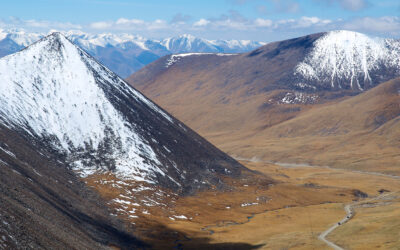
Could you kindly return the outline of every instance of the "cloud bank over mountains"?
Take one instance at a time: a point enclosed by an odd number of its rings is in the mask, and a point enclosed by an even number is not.
[[[4,29],[17,28],[21,28],[29,31],[44,32],[51,30],[79,30],[87,32],[98,33],[108,32],[115,33],[130,33],[155,38],[178,35],[188,33],[211,39],[219,38],[224,39],[248,39],[266,41],[266,42],[283,39],[323,31],[343,29],[351,30],[379,36],[396,37],[400,36],[400,18],[391,16],[377,17],[357,17],[349,19],[334,19],[322,18],[315,16],[303,16],[299,18],[294,18],[274,20],[266,18],[247,19],[236,12],[232,11],[228,14],[215,18],[201,18],[197,20],[189,20],[188,16],[179,16],[174,20],[170,21],[158,19],[149,21],[137,19],[120,18],[116,20],[101,21],[84,24],[77,24],[69,22],[56,22],[44,20],[26,20],[15,18],[0,21],[0,28]]]
[[[377,1],[365,0],[225,0],[214,2],[210,0],[205,0],[201,3],[195,2],[183,3],[177,0],[166,2],[140,4],[125,0],[115,2],[102,0],[95,4],[89,1],[81,1],[81,5],[97,10],[90,13],[81,13],[77,10],[77,17],[61,15],[57,16],[51,15],[53,9],[60,7],[55,5],[32,4],[32,8],[46,8],[51,11],[39,12],[34,15],[24,15],[19,12],[17,7],[11,9],[6,3],[0,19],[0,29],[8,30],[15,28],[22,29],[32,32],[40,32],[77,30],[94,34],[109,33],[117,34],[126,33],[157,39],[188,34],[207,39],[242,39],[268,42],[282,40],[301,36],[313,33],[337,30],[347,30],[359,32],[374,36],[380,36],[394,38],[400,37],[400,2],[393,0],[383,0]],[[17,15],[18,17],[5,17],[8,15]],[[5,12],[8,7],[11,11]],[[73,3],[68,8],[73,8]]]

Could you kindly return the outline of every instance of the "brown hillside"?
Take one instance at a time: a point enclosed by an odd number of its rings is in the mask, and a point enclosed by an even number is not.
[[[343,168],[351,167],[371,171],[381,171],[393,174],[400,174],[400,158],[399,154],[400,142],[399,138],[400,132],[399,120],[400,110],[400,78],[385,83],[363,94],[338,102],[317,106],[305,112],[290,120],[260,131],[255,131],[240,143],[227,143],[223,146],[232,153],[237,153],[249,157],[255,157],[276,161],[304,162],[314,164],[335,166]]]
[[[281,42],[271,43],[252,52],[235,56],[199,55],[184,57],[167,68],[169,56],[163,58],[151,64],[130,77],[128,81],[162,106],[184,121],[192,121],[191,127],[204,134],[216,132],[220,133],[240,129],[246,129],[250,123],[254,127],[273,124],[289,118],[303,108],[299,107],[292,107],[288,109],[280,107],[274,107],[267,117],[264,109],[269,105],[268,100],[280,100],[288,92],[293,92],[288,85],[287,80],[296,64],[302,59],[311,45],[322,33]]]
[[[235,56],[218,57],[214,55],[206,55],[186,57],[166,69],[162,58],[129,78],[131,83],[163,107],[221,148],[232,155],[249,158],[255,157],[272,161],[308,163],[365,169],[388,172],[397,174],[400,160],[398,156],[399,141],[395,139],[399,132],[398,118],[399,108],[399,79],[381,85],[358,96],[350,97],[355,94],[349,91],[319,91],[313,100],[314,93],[302,93],[304,102],[287,104],[280,102],[285,95],[296,92],[283,84],[277,87],[277,79],[284,79],[276,75],[289,69],[291,65],[301,57],[300,50],[291,48],[272,58],[264,59],[274,51],[273,46],[283,46],[278,43],[272,43],[251,53]],[[298,42],[303,50],[305,41],[313,38],[309,37]],[[159,68],[156,74],[150,72],[155,68]],[[215,64],[206,64],[206,62],[215,62]]]

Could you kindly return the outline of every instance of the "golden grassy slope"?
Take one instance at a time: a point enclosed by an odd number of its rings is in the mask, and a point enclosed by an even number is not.
[[[337,243],[347,249],[399,249],[400,245],[400,217],[400,193],[396,192],[381,199],[375,200],[372,202],[363,202],[356,207],[355,210],[357,216],[338,230],[333,232],[329,239]]]
[[[380,85],[367,92],[337,103],[329,104],[314,108],[278,125],[259,131],[241,142],[242,144],[230,142],[222,147],[232,153],[239,152],[248,157],[256,156],[260,158],[278,161],[289,161],[306,162],[317,165],[326,165],[344,168],[351,168],[369,171],[378,171],[400,175],[400,142],[399,138],[400,130],[399,116],[400,112],[400,78]],[[235,147],[233,151],[230,147]]]
[[[244,94],[248,89],[229,92],[224,89],[217,88],[218,83],[209,78],[199,89],[194,88],[195,82],[201,80],[201,76],[187,77],[183,76],[182,79],[190,79],[186,83],[181,82],[171,87],[173,80],[163,75],[157,84],[151,84],[144,86],[136,86],[163,107],[226,152],[232,155],[248,158],[256,157],[260,159],[273,161],[306,163],[381,172],[400,175],[400,143],[399,139],[400,131],[399,115],[400,111],[400,78],[382,84],[358,96],[336,99],[324,104],[306,105],[279,104],[263,105],[281,93],[277,90],[249,95]]]
[[[258,77],[257,88],[250,84],[243,84],[246,77],[231,76],[232,82],[221,82],[218,73],[230,74],[228,64],[226,71],[219,73],[210,66],[209,72],[200,75],[184,68],[171,69],[171,73],[158,75],[149,85],[133,85],[227,153],[242,158],[252,159],[257,162],[243,162],[247,167],[264,173],[281,183],[263,190],[248,186],[228,194],[205,193],[176,200],[173,213],[188,215],[189,220],[172,220],[167,217],[143,217],[141,226],[154,225],[154,221],[161,221],[158,232],[170,232],[169,236],[162,239],[179,239],[172,245],[162,240],[156,242],[157,246],[170,247],[177,243],[189,249],[253,249],[257,247],[268,249],[329,249],[317,239],[318,234],[339,221],[345,214],[343,206],[354,201],[353,189],[358,189],[373,197],[379,195],[379,190],[385,189],[395,193],[400,191],[400,179],[351,171],[352,169],[400,175],[400,78],[390,81],[357,96],[332,99],[328,102],[312,105],[290,104],[276,104],[285,90],[262,91],[258,88],[266,78]],[[333,241],[349,249],[371,249],[379,247],[383,249],[395,249],[400,247],[397,209],[400,203],[395,195],[388,204],[381,200],[377,206],[364,206],[357,208],[355,217],[327,237]],[[307,163],[314,165],[330,165],[338,169],[316,167],[297,167],[289,168],[265,163],[269,161]],[[240,205],[256,200],[259,195],[271,198],[267,203],[246,207]],[[144,239],[153,240],[157,237],[144,234]],[[247,221],[254,212],[254,217]]]

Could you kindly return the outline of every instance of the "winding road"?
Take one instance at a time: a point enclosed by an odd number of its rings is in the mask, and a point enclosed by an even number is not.
[[[351,204],[349,204],[344,207],[344,208],[346,212],[346,215],[340,222],[336,223],[325,231],[321,233],[318,237],[318,239],[322,241],[332,248],[336,250],[342,250],[344,249],[332,242],[327,239],[326,240],[326,236],[336,229],[338,227],[349,221],[354,215],[354,212]]]
[[[363,200],[353,203],[345,205],[344,210],[346,211],[346,215],[342,220],[337,223],[336,223],[318,236],[318,239],[322,241],[332,248],[336,250],[342,250],[344,249],[325,238],[338,227],[344,224],[353,218],[355,214],[354,210],[354,206],[363,203],[368,202],[372,202],[370,201],[381,199],[386,196],[393,194],[390,192],[391,193],[382,194],[378,196],[368,199]]]

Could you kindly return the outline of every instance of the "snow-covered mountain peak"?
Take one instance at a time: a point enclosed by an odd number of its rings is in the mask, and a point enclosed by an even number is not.
[[[134,125],[130,124],[107,95],[106,90],[112,88],[119,91],[122,96],[131,96],[169,121],[173,120],[166,114],[112,73],[99,64],[72,43],[60,33],[53,33],[22,51],[0,59],[0,119],[9,127],[24,130],[34,137],[50,141],[50,146],[67,155],[68,160],[83,175],[91,174],[100,169],[107,170],[115,168],[116,174],[125,177],[148,181],[155,179],[155,173],[164,174],[158,167],[160,163],[155,153],[144,138],[136,131]]]
[[[298,64],[295,70],[295,74],[303,81],[309,83],[314,82],[323,87],[338,88],[347,88],[360,91],[364,89],[369,88],[377,84],[378,71],[389,69],[400,75],[400,42],[396,40],[371,37],[361,33],[343,30],[328,32],[314,42],[314,46],[302,62]]]
[[[156,183],[180,192],[190,192],[208,186],[221,185],[222,181],[214,174],[229,175],[238,175],[242,166],[207,142],[184,125],[172,117],[115,74],[98,62],[60,33],[53,33],[19,52],[0,58],[0,123],[34,141],[40,151],[47,155],[54,155],[55,159],[67,163],[82,176],[88,176],[99,172],[114,173],[117,178]]]

